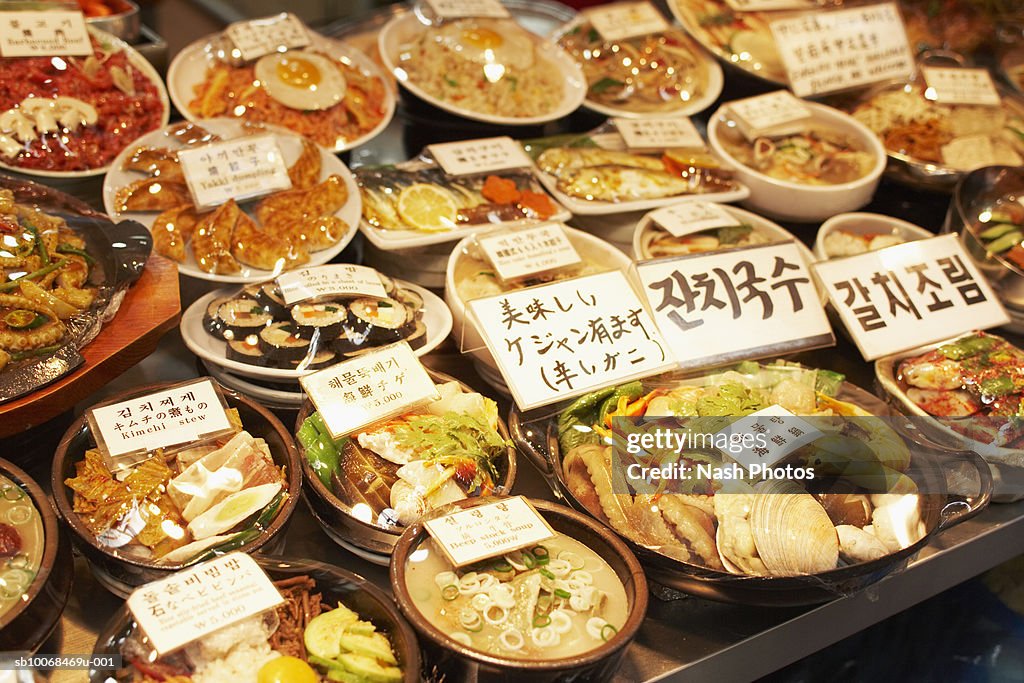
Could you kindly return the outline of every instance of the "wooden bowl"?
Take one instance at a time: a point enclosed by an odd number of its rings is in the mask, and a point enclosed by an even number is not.
[[[39,569],[36,576],[20,601],[0,616],[0,651],[29,651],[34,653],[47,640],[59,621],[71,591],[73,576],[73,565],[70,543],[60,533],[57,518],[49,501],[40,486],[21,469],[6,460],[0,460],[0,472],[27,493],[33,506],[40,515],[43,527],[44,547]]]
[[[527,680],[531,683],[542,683],[550,681],[604,681],[610,679],[617,670],[628,645],[635,637],[644,620],[648,602],[648,588],[644,573],[637,559],[625,544],[610,530],[586,516],[566,507],[540,500],[530,500],[554,530],[583,543],[605,560],[616,573],[623,585],[629,605],[627,620],[614,636],[598,647],[578,655],[550,660],[513,659],[489,654],[468,647],[450,637],[430,622],[420,611],[412,599],[405,579],[406,567],[410,556],[429,536],[421,520],[407,528],[396,545],[390,568],[391,587],[400,610],[423,640],[428,661],[435,658],[439,668],[462,668],[461,675],[452,680],[469,680],[470,669],[476,668],[478,682],[517,681]],[[463,500],[441,509],[437,513],[449,512],[457,508],[467,508],[494,501],[487,497]]]
[[[86,557],[97,580],[114,594],[125,598],[136,587],[173,574],[180,566],[162,566],[150,561],[123,556],[100,544],[72,509],[73,493],[64,483],[66,478],[74,476],[74,464],[83,458],[86,450],[94,445],[84,414],[68,428],[54,455],[51,478],[53,498],[59,515],[71,530],[73,544]],[[275,463],[285,468],[288,496],[270,526],[256,539],[240,548],[242,552],[252,553],[262,549],[266,552],[278,551],[284,542],[284,534],[301,492],[301,478],[298,453],[291,436],[283,425],[270,411],[238,393],[221,388],[229,407],[237,409],[244,428],[255,437],[266,440]],[[117,402],[161,390],[178,382],[170,382],[130,390],[113,398],[111,402]]]

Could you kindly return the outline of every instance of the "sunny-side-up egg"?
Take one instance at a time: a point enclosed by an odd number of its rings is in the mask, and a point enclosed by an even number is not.
[[[448,49],[470,61],[484,65],[495,64],[519,70],[527,69],[534,64],[534,43],[528,32],[511,20],[463,19],[442,25],[438,31],[439,39]]]
[[[266,90],[270,97],[287,107],[300,110],[323,110],[332,107],[344,98],[346,84],[344,76],[331,60],[319,54],[305,51],[289,51],[282,53],[272,53],[261,58],[255,65],[255,76]]]

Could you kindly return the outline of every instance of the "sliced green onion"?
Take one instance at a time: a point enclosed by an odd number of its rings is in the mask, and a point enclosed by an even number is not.
[[[560,588],[556,588],[554,592],[554,596],[564,599],[570,599],[571,595],[568,591]]]
[[[539,614],[534,617],[533,624],[534,628],[541,628],[546,627],[550,625],[552,621],[551,617],[545,614]]]
[[[537,565],[537,560],[531,553],[523,551],[523,563],[527,569],[534,569]]]
[[[542,568],[539,571],[541,575],[549,579],[554,580],[556,577],[552,572],[547,569]]]
[[[451,601],[458,597],[460,593],[458,586],[450,584],[442,588],[441,594],[443,599],[447,601]]]
[[[546,558],[550,556],[549,550],[545,546],[541,545],[537,545],[529,551],[538,559],[543,557]]]
[[[611,624],[607,624],[602,627],[600,634],[603,641],[608,641],[618,632],[616,627]]]

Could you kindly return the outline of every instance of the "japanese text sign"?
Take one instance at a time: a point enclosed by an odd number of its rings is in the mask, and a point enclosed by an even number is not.
[[[684,116],[674,118],[640,119],[612,118],[612,120],[627,147],[632,150],[642,151],[649,150],[661,150],[669,148],[705,148],[704,142],[692,121]]]
[[[800,418],[779,405],[773,405],[740,418],[721,431],[722,433],[739,435],[750,434],[755,436],[756,441],[754,447],[727,451],[728,455],[742,465],[753,474],[775,464],[794,451],[825,435],[808,421]]]
[[[277,282],[286,306],[302,301],[323,297],[336,296],[385,298],[387,294],[379,274],[373,268],[348,264],[330,264],[321,266],[290,271],[277,277]]]
[[[551,223],[534,227],[478,237],[476,242],[494,268],[500,280],[511,281],[581,263],[581,258],[567,237],[565,232],[559,224]]]
[[[426,0],[426,3],[437,17],[447,19],[455,19],[465,17],[480,17],[501,18],[510,17],[508,10],[497,0]]]
[[[806,128],[812,117],[810,109],[788,91],[780,90],[731,102],[727,106],[728,115],[732,118],[741,134],[749,140],[764,136],[785,135],[800,132]]]
[[[7,58],[16,57],[45,56],[59,55],[64,56],[88,56],[94,53],[84,17],[80,11],[53,10],[55,11],[0,11],[0,56]]]
[[[237,552],[220,556],[206,562],[188,567],[166,578],[141,586],[127,598],[127,607],[159,656],[163,656],[216,631],[269,610],[283,603],[284,599],[266,574],[251,556]]]
[[[740,360],[759,358],[832,345],[835,341],[812,277],[795,241],[642,262],[636,266],[657,324],[682,368],[710,367]]]
[[[522,147],[508,136],[436,144],[428,146],[429,151],[445,172],[451,175],[461,175],[490,172],[507,169],[528,167],[532,164]]]
[[[779,53],[787,71],[792,91],[801,97],[823,94],[865,85],[893,78],[905,79],[914,73],[915,67],[902,18],[894,2],[831,11],[808,13],[798,16],[771,21],[770,26]]]
[[[175,385],[159,391],[111,404],[90,409],[86,416],[99,449],[107,459],[113,460],[130,453],[148,453],[157,449],[188,444],[233,430],[226,412],[221,395],[212,381],[208,378]]]
[[[178,156],[185,179],[197,207],[202,208],[220,205],[231,199],[238,201],[286,189],[290,189],[292,185],[283,155],[274,135],[247,136],[203,146],[199,148],[178,151]]]
[[[610,271],[514,291],[470,301],[468,307],[518,406],[525,410],[581,395],[593,390],[665,371],[675,366],[666,344],[635,293],[625,274],[619,271]]]
[[[408,343],[403,341],[355,357],[301,378],[300,383],[324,421],[333,438],[341,438],[365,427],[406,412],[423,403],[440,397],[434,383]]]
[[[955,336],[961,333],[1005,324],[1010,320],[985,279],[963,250],[955,233],[893,246],[859,255],[816,263],[813,268],[866,361]]]
[[[596,7],[585,10],[584,14],[594,28],[605,41],[614,41],[666,31],[669,27],[668,23],[659,11],[648,2],[619,2]]]
[[[1002,103],[988,70],[980,68],[951,68],[922,66],[921,71],[927,86],[925,94],[926,98],[945,104],[956,104],[998,106]]]
[[[244,60],[252,60],[276,51],[304,47],[310,44],[310,37],[305,25],[294,15],[287,12],[276,16],[234,23],[228,26],[225,33],[235,46]]]
[[[723,227],[738,226],[741,222],[720,205],[706,202],[692,201],[687,201],[652,211],[649,215],[649,219],[677,238],[700,231]]]
[[[524,496],[515,496],[457,511],[425,521],[423,525],[455,567],[460,567],[538,544],[554,537],[555,532]]]

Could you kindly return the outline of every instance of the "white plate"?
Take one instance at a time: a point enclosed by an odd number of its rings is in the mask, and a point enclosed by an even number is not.
[[[429,94],[409,79],[408,74],[399,66],[399,56],[402,46],[410,43],[427,28],[413,12],[395,17],[383,27],[378,36],[378,46],[383,64],[393,73],[400,84],[416,96],[436,107],[467,119],[501,125],[536,125],[564,118],[577,109],[583,102],[586,92],[586,86],[581,69],[566,52],[549,40],[536,37],[535,47],[541,55],[554,64],[561,73],[564,88],[562,100],[547,114],[529,117],[500,116],[477,112],[437,98]]]
[[[433,232],[414,230],[386,230],[375,227],[364,220],[360,220],[359,228],[373,246],[383,251],[403,250],[455,242],[471,234],[480,234],[498,229],[552,222],[564,222],[570,219],[572,214],[560,205],[557,211],[544,221],[530,220],[476,224],[445,231]],[[560,198],[554,197],[556,204],[561,202]]]
[[[169,120],[170,108],[167,91],[160,75],[150,62],[129,45],[115,36],[89,26],[88,30],[94,38],[101,43],[115,47],[117,50],[124,51],[129,62],[151,81],[157,89],[163,111],[161,116],[160,127],[166,126]],[[80,171],[53,171],[30,169],[0,162],[0,168],[6,169],[27,175],[46,178],[65,179],[81,178],[101,175],[116,166],[116,160],[112,163],[98,168]],[[128,147],[134,146],[130,142]]]
[[[140,138],[120,153],[114,162],[104,181],[103,190],[104,210],[115,219],[133,219],[150,228],[159,212],[117,212],[115,198],[118,190],[134,181],[145,178],[146,174],[122,170],[124,163],[134,150],[141,146],[182,148],[167,135],[168,126]],[[361,196],[352,174],[336,156],[320,148],[322,162],[321,181],[334,173],[343,178],[348,192],[348,200],[335,214],[349,226],[348,231],[337,243],[328,248],[310,253],[310,261],[302,267],[320,265],[328,262],[345,248],[356,234],[361,212]],[[180,273],[198,279],[224,283],[246,283],[261,282],[274,278],[275,272],[241,265],[241,271],[236,274],[209,273],[198,267],[190,248],[186,247],[186,261],[178,266]],[[296,134],[277,126],[265,126],[276,136],[286,163],[290,166],[302,152],[302,139]],[[202,127],[226,139],[242,136],[243,122],[237,119],[219,118],[196,122]],[[248,209],[248,203],[243,201],[242,206]]]
[[[694,49],[691,55],[707,69],[707,81],[704,93],[696,99],[686,102],[681,102],[674,108],[648,112],[639,112],[624,108],[599,103],[587,98],[583,101],[583,106],[593,111],[607,116],[634,119],[655,119],[694,115],[710,107],[718,98],[722,91],[724,84],[723,72],[717,61],[698,43],[692,38]],[[557,42],[566,33],[587,20],[583,14],[560,28],[552,39]],[[679,27],[671,26],[672,30],[684,33]]]
[[[296,391],[279,390],[259,385],[226,371],[214,363],[203,360],[203,366],[217,382],[271,408],[294,409],[300,409],[306,397],[297,381],[295,385]]]
[[[934,234],[916,225],[900,219],[875,213],[855,212],[835,215],[824,222],[818,230],[813,248],[815,257],[819,260],[827,260],[831,258],[825,248],[825,240],[832,231],[841,230],[861,234],[890,234],[901,238],[906,242],[929,238],[934,236]]]
[[[225,358],[227,343],[210,334],[203,328],[203,317],[207,307],[214,299],[230,296],[236,293],[235,289],[224,288],[209,293],[196,300],[182,315],[180,326],[182,337],[187,347],[200,358],[240,376],[267,380],[295,380],[312,372],[308,370],[290,370],[261,367]],[[395,280],[399,286],[413,290],[423,298],[424,304],[422,321],[427,330],[426,344],[415,351],[416,355],[422,357],[441,344],[451,331],[453,323],[452,315],[444,301],[430,291],[411,283]]]
[[[194,96],[194,90],[205,78],[211,57],[207,48],[214,36],[208,36],[192,43],[180,51],[170,64],[167,74],[167,86],[171,100],[176,108],[187,120],[198,121],[200,117],[192,113],[188,105]],[[384,116],[376,127],[362,136],[349,140],[338,140],[332,151],[338,153],[346,151],[367,142],[382,132],[390,122],[395,112],[396,98],[392,85],[374,62],[352,46],[309,31],[311,42],[308,49],[315,50],[338,60],[348,60],[352,65],[382,81],[385,87]]]

